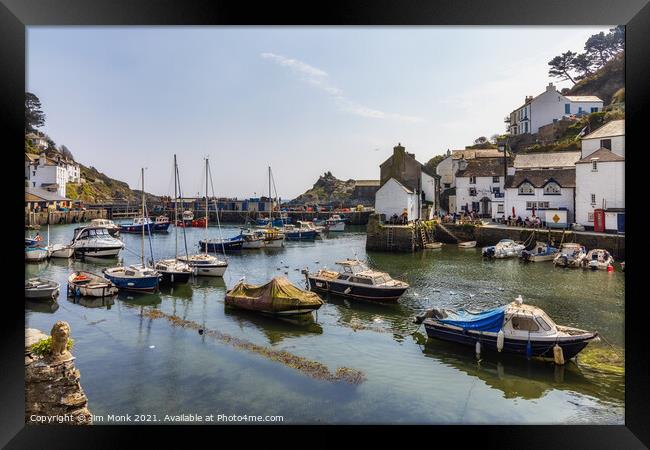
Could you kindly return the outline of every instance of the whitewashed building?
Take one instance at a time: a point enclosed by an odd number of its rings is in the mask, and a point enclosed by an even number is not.
[[[47,156],[44,152],[40,156],[36,157],[26,154],[25,163],[25,178],[27,187],[36,188],[42,188],[52,192],[55,191],[62,197],[66,197],[66,183],[71,182],[77,183],[81,181],[80,165],[59,155]]]
[[[575,163],[581,158],[581,152],[557,152],[522,154],[516,156],[512,167],[509,171],[505,187],[505,206],[507,216],[524,218],[536,215],[546,226],[567,228],[574,222],[575,212],[575,202],[576,174]]]
[[[482,217],[497,219],[505,216],[504,194],[505,172],[504,166],[505,162],[503,157],[497,158],[476,158],[468,160],[463,159],[459,160],[459,169],[456,175],[456,212],[463,213],[476,212]],[[510,164],[510,158],[506,164]]]
[[[616,120],[609,122],[586,136],[582,140],[582,158],[576,162],[576,222],[588,229],[596,229],[597,231],[624,232],[625,212],[625,120]]]
[[[527,133],[537,133],[540,127],[551,123],[555,120],[559,120],[566,116],[586,114],[603,110],[603,100],[595,96],[566,96],[561,94],[552,83],[549,83],[544,92],[534,97],[527,96],[523,105],[512,111],[507,119],[509,125],[508,130],[512,136]]]
[[[378,189],[375,195],[375,211],[376,213],[385,215],[385,219],[388,220],[394,215],[401,216],[405,210],[408,215],[408,220],[411,221],[418,218],[418,196],[413,190],[409,189],[394,178],[391,178]]]

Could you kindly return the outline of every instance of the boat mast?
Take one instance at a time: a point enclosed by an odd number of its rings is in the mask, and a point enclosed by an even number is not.
[[[177,167],[176,154],[174,154],[174,192],[175,196],[174,209],[174,217],[175,239],[175,254],[176,260],[178,257],[178,207],[177,209],[178,204],[177,183],[177,176],[176,178]]]
[[[272,167],[268,166],[268,179],[269,197],[268,195],[270,205],[269,218],[269,227],[272,227],[273,217],[273,201],[271,198],[271,168]]]
[[[205,227],[205,250],[206,256],[208,253],[208,213],[208,159],[206,156],[205,160],[206,162],[205,173],[206,181],[205,198],[206,196],[205,203],[206,208]]]
[[[145,202],[144,181],[144,168],[141,169],[142,183],[142,217],[143,223],[142,228],[141,251],[141,259],[142,267],[145,268],[144,253],[145,228],[148,224],[147,225],[145,218]]]

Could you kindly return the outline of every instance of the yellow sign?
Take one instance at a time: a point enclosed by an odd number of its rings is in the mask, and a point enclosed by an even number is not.
[[[560,219],[560,218],[557,214],[557,212],[552,218],[555,223],[557,223]]]

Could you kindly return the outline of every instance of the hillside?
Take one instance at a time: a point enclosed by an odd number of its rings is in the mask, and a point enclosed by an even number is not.
[[[93,167],[87,167],[80,164],[80,168],[82,183],[67,183],[66,188],[66,196],[72,200],[81,200],[88,203],[101,203],[116,200],[120,201],[137,202],[141,201],[141,191],[131,189],[127,183],[113,179],[102,173]],[[148,201],[156,201],[160,198],[152,194],[144,193]]]
[[[624,63],[625,53],[621,52],[609,61],[600,69],[590,76],[581,80],[571,88],[562,92],[565,95],[577,96],[578,95],[594,95],[600,97],[603,101],[605,106],[610,105],[616,94],[619,90],[624,89],[625,83],[625,67]]]
[[[317,203],[321,204],[330,203],[337,203],[349,200],[354,189],[355,185],[355,181],[351,179],[346,181],[340,180],[335,177],[329,171],[322,174],[310,190],[308,190],[288,203],[291,204],[299,205]]]

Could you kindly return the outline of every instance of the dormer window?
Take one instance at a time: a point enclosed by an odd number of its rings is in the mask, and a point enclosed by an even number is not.
[[[470,176],[469,179],[469,183],[472,184],[476,184],[476,177],[474,176]]]
[[[547,183],[544,188],[544,195],[560,195],[561,193],[561,187],[556,182],[550,181],[552,182]]]
[[[534,188],[532,184],[528,182],[524,182],[519,186],[518,191],[519,195],[534,195]]]

